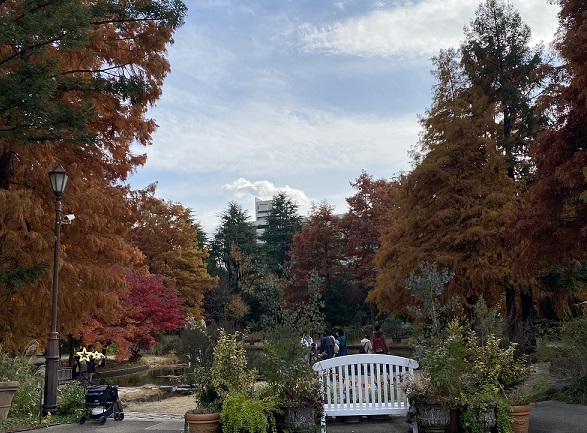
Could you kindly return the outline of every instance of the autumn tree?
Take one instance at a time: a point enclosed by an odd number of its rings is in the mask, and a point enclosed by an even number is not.
[[[0,168],[0,272],[35,269],[42,264],[52,264],[54,211],[54,196],[48,184],[47,173],[59,160],[71,175],[63,199],[63,212],[76,214],[75,223],[63,227],[59,286],[58,329],[62,335],[77,332],[82,325],[82,318],[114,309],[125,286],[124,274],[113,270],[114,263],[123,268],[141,262],[141,252],[124,240],[135,218],[128,204],[129,189],[124,183],[130,173],[145,162],[145,156],[131,153],[132,144],[148,145],[156,125],[147,115],[147,109],[160,97],[163,80],[170,68],[166,58],[166,48],[185,14],[185,5],[179,1],[129,1],[124,3],[107,0],[84,2],[77,0],[59,0],[48,2],[32,0],[9,0],[0,3],[0,21],[5,31],[0,32]],[[48,273],[41,275],[33,282],[10,287],[3,284],[0,305],[0,341],[7,350],[32,339],[44,336],[48,328],[50,312],[45,300],[51,298],[51,281]]]
[[[267,267],[269,272],[273,273],[279,277],[283,277],[285,273],[283,265],[289,258],[288,253],[292,246],[294,234],[300,231],[303,218],[298,213],[299,205],[284,192],[280,192],[273,197],[272,202],[272,207],[267,219],[267,226],[259,239],[263,242],[261,249],[263,253],[264,262]]]
[[[284,289],[284,298],[289,305],[300,305],[308,302],[312,292],[309,285],[317,284],[318,294],[325,300],[324,311],[328,323],[346,323],[349,315],[346,309],[349,305],[346,281],[347,270],[344,264],[344,249],[340,225],[340,218],[334,214],[334,207],[325,202],[317,205],[313,205],[306,220],[303,224],[301,232],[294,235],[293,246],[289,253],[291,260],[288,264],[287,283]]]
[[[86,317],[79,338],[86,344],[94,344],[98,342],[105,346],[114,342],[119,349],[117,356],[122,359],[137,357],[140,351],[154,345],[161,333],[178,330],[185,324],[181,311],[183,301],[178,291],[165,284],[163,275],[151,275],[144,267],[126,273],[125,279],[128,285],[128,291],[121,296],[119,313],[113,316],[106,316]]]
[[[205,292],[216,285],[217,279],[209,275],[204,260],[209,253],[198,246],[198,232],[199,224],[194,221],[191,210],[178,203],[158,199],[154,196],[156,185],[152,184],[144,190],[136,192],[136,205],[139,218],[128,238],[139,248],[145,257],[145,263],[151,273],[163,275],[165,284],[181,293],[184,303],[182,310],[185,315],[189,314],[197,318],[203,318],[203,300]]]
[[[582,276],[587,258],[587,195],[586,190],[587,168],[587,62],[587,16],[584,2],[575,0],[560,0],[561,11],[559,17],[560,35],[556,47],[563,61],[556,73],[549,102],[556,119],[536,150],[537,180],[530,187],[526,206],[520,216],[517,239],[524,246],[518,266],[521,273],[534,275],[540,273],[546,296],[542,303],[545,313],[565,319],[572,313],[572,303],[586,298],[584,280]]]
[[[399,186],[399,181],[388,181],[384,179],[375,179],[364,171],[351,185],[357,192],[346,200],[349,206],[348,212],[341,219],[341,230],[343,234],[345,260],[350,264],[349,280],[352,284],[352,289],[349,294],[351,302],[363,303],[369,291],[374,288],[377,270],[374,261],[375,253],[380,245],[380,232],[384,226],[394,223],[390,219],[392,212],[394,194]],[[371,311],[371,319],[374,320],[374,311]]]
[[[403,282],[423,261],[434,262],[456,274],[442,295],[448,300],[458,296],[464,306],[471,306],[482,296],[491,305],[504,305],[506,286],[514,286],[516,282],[511,268],[512,252],[504,246],[504,227],[516,208],[514,180],[507,176],[507,162],[491,133],[487,133],[495,116],[495,111],[486,105],[482,92],[476,87],[461,86],[466,82],[455,50],[446,50],[434,59],[438,83],[435,89],[433,105],[422,120],[425,131],[422,136],[423,144],[429,150],[402,183],[396,198],[394,221],[384,229],[380,249],[376,254],[376,262],[379,270],[376,287],[367,298],[383,310],[397,314],[403,313],[413,301]]]
[[[465,39],[461,46],[461,63],[471,86],[478,88],[485,99],[485,103],[495,107],[495,115],[493,121],[499,127],[486,131],[494,135],[498,147],[506,155],[508,175],[513,178],[526,180],[533,170],[534,162],[530,157],[529,148],[535,141],[539,132],[544,128],[546,119],[536,104],[536,99],[543,87],[542,46],[530,48],[531,29],[521,18],[517,10],[506,0],[484,0],[476,10],[475,17],[465,31]]]
[[[528,152],[544,125],[544,118],[536,100],[542,85],[540,48],[529,49],[530,31],[513,7],[500,0],[485,0],[477,9],[475,18],[465,32],[465,39],[459,51],[446,49],[435,59],[438,84],[435,90],[433,105],[422,122],[424,129],[414,171],[410,174],[402,192],[401,213],[397,226],[390,227],[385,237],[379,264],[386,268],[371,299],[395,309],[404,301],[408,302],[405,291],[395,282],[395,290],[385,289],[386,284],[393,288],[395,277],[401,281],[425,259],[456,273],[445,294],[449,297],[460,296],[464,306],[471,306],[482,295],[489,305],[499,305],[509,318],[524,322],[533,314],[533,284],[530,278],[514,274],[512,263],[517,254],[515,246],[505,244],[510,235],[503,230],[521,206],[519,201],[531,174],[533,165]],[[399,237],[401,231],[410,235]]]

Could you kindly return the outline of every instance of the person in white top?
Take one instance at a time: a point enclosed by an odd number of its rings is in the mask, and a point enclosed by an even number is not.
[[[305,358],[310,364],[312,361],[313,353],[315,350],[315,345],[311,336],[307,331],[304,331],[300,341],[301,345],[308,349],[308,350],[305,356]]]
[[[312,338],[307,331],[304,331],[304,332],[301,338],[300,343],[304,346],[309,348],[312,346],[313,340]]]
[[[373,353],[372,343],[371,342],[367,335],[365,335],[363,339],[360,342],[361,346],[359,350],[359,353],[365,353],[365,354],[369,353]]]

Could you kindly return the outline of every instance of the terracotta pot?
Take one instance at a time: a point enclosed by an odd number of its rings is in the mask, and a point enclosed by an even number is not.
[[[220,413],[195,414],[187,412],[185,415],[185,419],[189,427],[189,433],[221,433],[220,422]]]
[[[0,382],[0,419],[6,419],[8,415],[13,397],[17,390],[20,382],[14,381],[6,381],[4,382]]]
[[[529,426],[530,414],[532,409],[532,405],[522,405],[520,406],[512,406],[514,420],[511,424],[513,432],[516,433],[529,433]]]

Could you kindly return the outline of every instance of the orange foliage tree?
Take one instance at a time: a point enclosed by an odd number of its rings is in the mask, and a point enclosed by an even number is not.
[[[340,223],[344,241],[344,251],[345,259],[350,265],[349,281],[353,286],[350,294],[351,302],[364,302],[369,291],[374,288],[377,270],[374,261],[375,253],[380,245],[380,232],[383,227],[394,223],[389,220],[394,201],[394,195],[399,186],[399,181],[388,181],[384,179],[375,179],[370,175],[363,171],[351,186],[357,190],[356,194],[346,199],[350,209],[343,216]]]
[[[183,313],[199,318],[203,317],[202,305],[205,292],[213,287],[217,283],[217,278],[211,277],[208,273],[204,259],[208,257],[208,252],[198,247],[197,234],[199,226],[193,219],[191,210],[178,203],[161,200],[154,196],[155,188],[154,184],[136,194],[136,205],[139,218],[129,237],[130,241],[145,255],[145,263],[152,274],[160,274],[164,276],[164,284],[170,288],[178,290],[184,300]]]
[[[544,137],[535,153],[537,163],[536,180],[530,187],[526,207],[520,212],[516,238],[524,248],[517,266],[521,273],[533,275],[543,271],[541,280],[546,290],[545,309],[563,319],[568,317],[577,298],[583,300],[587,297],[584,278],[579,275],[583,271],[587,257],[587,51],[587,19],[585,2],[577,0],[560,0],[560,37],[557,44],[557,48],[564,62],[556,75],[551,96],[548,101],[557,117],[552,127]]]
[[[182,23],[186,7],[180,1],[132,0],[127,2],[63,0],[40,3],[29,0],[9,0],[0,3],[0,17],[6,30],[0,37],[0,242],[0,273],[52,265],[54,212],[54,198],[46,174],[60,161],[71,175],[63,199],[63,212],[76,214],[76,221],[62,230],[58,312],[58,330],[63,335],[79,332],[84,317],[107,313],[115,309],[126,286],[122,273],[114,270],[114,263],[123,268],[142,261],[141,251],[124,240],[135,218],[128,204],[129,188],[123,184],[130,173],[145,162],[145,155],[134,155],[129,148],[134,143],[149,144],[156,124],[145,112],[160,97],[163,80],[170,68],[165,55],[175,29]],[[48,272],[20,285],[4,284],[0,285],[0,341],[6,349],[18,347],[32,338],[42,338],[48,330],[50,320],[51,278]]]
[[[494,111],[486,106],[476,90],[455,86],[461,79],[453,51],[443,51],[435,60],[440,80],[435,93],[435,103],[422,122],[426,130],[422,138],[428,151],[402,183],[396,198],[393,220],[384,230],[376,260],[379,271],[376,287],[367,297],[383,310],[397,314],[406,312],[405,307],[413,304],[414,300],[405,286],[405,280],[423,261],[436,262],[440,268],[446,268],[456,275],[442,295],[449,299],[458,296],[464,306],[469,306],[483,296],[489,305],[505,305],[505,291],[507,287],[522,287],[514,277],[511,267],[513,251],[504,245],[504,226],[510,220],[516,207],[514,182],[507,174],[507,161],[497,148],[495,139],[485,131],[494,115]]]

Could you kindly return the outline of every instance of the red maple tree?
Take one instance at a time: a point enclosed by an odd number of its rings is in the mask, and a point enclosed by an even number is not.
[[[185,323],[181,313],[182,300],[178,291],[165,286],[163,275],[151,275],[144,269],[138,269],[126,274],[126,281],[128,285],[128,292],[121,296],[119,314],[112,317],[94,318],[87,317],[84,321],[84,329],[81,336],[85,344],[93,344],[100,342],[103,346],[114,342],[119,348],[118,358],[138,357],[139,351],[156,343],[157,337],[161,332],[179,330]]]

